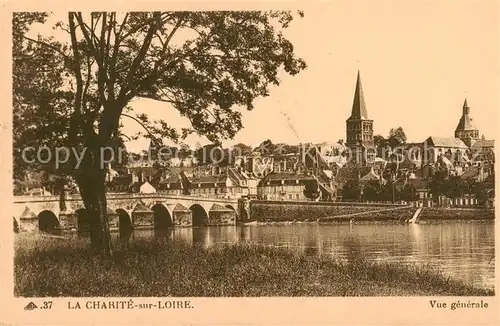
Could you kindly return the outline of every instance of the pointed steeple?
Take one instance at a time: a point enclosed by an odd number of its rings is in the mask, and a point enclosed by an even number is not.
[[[480,138],[479,134],[479,130],[474,126],[473,120],[470,115],[470,109],[467,102],[467,98],[465,98],[463,106],[463,112],[456,129],[455,130],[455,137],[461,139],[466,145],[470,147],[474,142]]]
[[[463,114],[457,126],[456,131],[467,130],[476,130],[476,129],[473,123],[473,119],[470,116],[470,106],[469,108],[467,101],[467,97],[464,101],[463,108]]]
[[[467,98],[465,98],[463,106],[463,113],[464,115],[468,115],[470,113],[470,109],[467,102]]]
[[[367,111],[361,82],[360,71],[358,70],[356,85],[351,114],[350,119],[368,119]]]

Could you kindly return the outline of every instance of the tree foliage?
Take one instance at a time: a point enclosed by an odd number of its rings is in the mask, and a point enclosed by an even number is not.
[[[409,184],[405,184],[398,194],[398,199],[408,202],[418,200],[418,195],[417,190],[413,185]]]
[[[400,146],[406,143],[407,138],[405,133],[402,127],[399,127],[395,128],[391,128],[388,139],[387,140],[390,147],[394,149],[395,147]]]
[[[342,196],[343,200],[348,201],[359,201],[361,198],[361,192],[362,190],[361,185],[358,179],[359,178],[350,178],[344,185],[342,189]]]
[[[247,155],[251,155],[253,151],[252,148],[252,147],[242,143],[238,143],[233,146],[234,151],[240,155],[244,155],[243,156]]]
[[[259,146],[254,149],[254,151],[259,153],[262,155],[270,155],[274,153],[277,148],[277,145],[273,143],[270,139],[266,139],[268,140],[264,140]]]
[[[477,199],[479,205],[484,205],[489,198],[494,198],[494,174],[489,175],[484,181],[479,181],[472,179],[463,179],[459,176],[450,175],[445,172],[447,171],[436,171],[429,184],[433,198],[437,198],[440,196],[444,196],[448,198],[460,198],[466,196],[470,196]]]
[[[305,183],[303,193],[305,197],[311,200],[315,200],[320,196],[320,192],[318,182],[315,180],[313,180],[313,181]]]
[[[24,145],[34,140],[54,144],[54,138],[64,141],[85,143],[91,134],[98,134],[106,143],[118,129],[120,118],[133,98],[142,97],[169,103],[190,120],[193,128],[178,130],[163,120],[151,121],[144,114],[134,117],[148,128],[147,136],[177,140],[195,131],[216,143],[221,139],[232,138],[241,127],[241,112],[234,107],[253,109],[253,101],[256,97],[269,95],[268,85],[281,83],[277,74],[282,70],[293,75],[306,67],[305,62],[294,55],[292,44],[284,36],[280,29],[286,28],[294,17],[288,12],[235,12],[149,12],[119,14],[96,12],[86,16],[81,13],[69,13],[66,21],[57,23],[57,28],[67,32],[69,41],[64,42],[41,36],[34,40],[26,36],[30,22],[44,22],[48,14],[15,13],[13,21],[15,45],[14,52],[15,112],[20,114],[17,126],[47,123],[45,128],[19,133],[22,138],[18,143]],[[30,106],[24,111],[20,106]]]
[[[295,75],[306,67],[305,61],[295,56],[293,44],[284,36],[283,31],[295,17],[288,11],[236,11],[214,12],[131,12],[120,14],[113,12],[71,12],[54,26],[64,37],[56,39],[50,35],[30,36],[29,30],[32,23],[45,23],[49,15],[45,13],[13,13],[13,25],[14,145],[16,158],[20,158],[22,148],[31,145],[65,146],[87,151],[78,170],[71,159],[57,174],[71,174],[78,184],[82,198],[91,220],[92,240],[95,246],[103,245],[105,252],[111,252],[107,220],[104,182],[106,171],[101,165],[103,156],[100,150],[121,135],[121,117],[132,118],[144,127],[145,135],[160,145],[162,137],[178,141],[193,133],[203,135],[215,143],[234,136],[242,127],[241,109],[254,109],[254,99],[269,95],[269,85],[280,85],[280,72]],[[147,98],[167,103],[189,119],[191,126],[180,130],[165,120],[152,120],[145,114],[132,115],[130,104],[134,98]],[[16,174],[21,174],[25,167],[23,159],[16,159]],[[52,164],[36,167],[49,170]]]
[[[383,187],[379,181],[373,180],[371,180],[364,186],[363,191],[363,200],[368,201],[380,201],[384,198],[382,198],[383,191]]]

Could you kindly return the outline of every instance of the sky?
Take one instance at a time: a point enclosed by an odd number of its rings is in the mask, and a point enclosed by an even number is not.
[[[463,102],[466,96],[476,127],[488,138],[495,138],[496,112],[500,106],[498,92],[500,88],[499,77],[499,30],[495,0],[456,0],[422,1],[407,0],[355,1],[342,1],[315,3],[304,8],[305,18],[296,18],[285,32],[285,36],[294,44],[296,54],[307,62],[308,68],[295,76],[281,75],[281,86],[270,88],[270,97],[256,99],[254,111],[243,113],[243,128],[234,139],[222,142],[227,146],[241,142],[256,146],[266,139],[293,144],[304,142],[335,142],[339,139],[345,139],[345,121],[350,114],[358,68],[360,71],[369,118],[374,120],[374,133],[387,136],[391,128],[403,126],[409,141],[419,142],[430,136],[452,137],[461,115]],[[140,99],[131,103],[135,111],[148,113],[153,119],[160,118],[180,126],[188,126],[188,121],[166,104],[150,100]],[[128,150],[137,151],[148,148],[149,140],[140,139],[126,143]],[[142,129],[135,121],[123,117],[124,133],[133,133]],[[185,142],[191,145],[208,143],[206,139],[191,135]]]

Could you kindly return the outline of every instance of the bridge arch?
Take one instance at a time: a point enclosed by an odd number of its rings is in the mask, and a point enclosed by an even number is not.
[[[132,232],[133,226],[132,228],[132,223],[131,218],[127,211],[124,211],[126,210],[120,208],[120,209],[115,210],[118,215],[118,224],[120,236],[125,236]]]
[[[163,230],[169,227],[173,227],[173,220],[171,215],[166,207],[162,204],[159,203],[154,205],[150,208],[153,212],[154,228],[158,230]]]
[[[56,233],[60,227],[59,219],[57,217],[54,212],[53,212],[49,210],[44,210],[38,214],[39,230],[40,232],[51,233]]]
[[[199,204],[193,204],[189,209],[191,210],[192,214],[192,226],[200,226],[207,225],[208,223],[208,215],[205,209]]]

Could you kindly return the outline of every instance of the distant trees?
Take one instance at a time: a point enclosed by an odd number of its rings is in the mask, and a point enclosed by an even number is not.
[[[349,179],[344,185],[342,189],[342,196],[343,200],[348,201],[359,201],[361,198],[362,188],[360,183],[358,179],[354,178],[355,179]]]
[[[413,185],[409,184],[405,184],[398,194],[398,198],[401,200],[409,202],[412,201],[418,200],[418,194],[416,189]]]
[[[259,153],[262,155],[269,155],[274,153],[277,147],[270,139],[266,139],[268,140],[263,141],[259,146],[254,149],[254,151]]]
[[[406,143],[407,139],[406,135],[402,127],[399,127],[395,128],[391,128],[388,139],[387,139],[389,146],[393,149]]]
[[[225,154],[223,148],[216,144],[208,144],[194,151],[194,157],[198,160],[199,164],[206,165],[204,164],[221,163],[224,159]]]
[[[35,188],[43,188],[52,194],[56,194],[60,193],[64,186],[64,185],[69,184],[69,180],[64,176],[60,176],[49,172],[43,171],[31,171],[25,178],[21,180],[17,180],[14,185],[14,195],[19,195],[23,194],[25,190],[29,190]]]
[[[459,176],[449,175],[444,171],[437,170],[434,174],[429,183],[429,187],[433,198],[437,198],[440,196],[444,196],[448,198],[458,198],[466,196],[471,196],[477,199],[479,205],[484,205],[488,199],[494,197],[494,174],[491,175],[483,181],[477,181],[473,179],[463,179]]]
[[[389,136],[386,138],[380,135],[374,135],[374,144],[377,150],[377,156],[382,158],[387,159],[392,152],[397,148],[405,144],[406,144],[407,138],[405,133],[402,127],[395,128],[391,128],[389,132]]]
[[[294,153],[299,153],[300,150],[299,145],[291,145],[284,143],[278,143],[274,144],[270,139],[265,140],[258,146],[253,151],[259,153],[262,155],[282,155]]]
[[[234,144],[233,149],[236,153],[236,154],[245,155],[251,155],[253,151],[252,148],[252,147],[242,143],[239,143],[235,145]]]
[[[383,187],[379,181],[373,180],[367,183],[363,189],[363,200],[370,201],[380,201],[383,193]]]
[[[479,205],[485,205],[488,199],[490,198],[494,198],[494,189],[489,187],[487,183],[485,182],[481,182],[483,183],[473,183],[471,186],[471,191],[474,195],[474,196],[477,200]]]
[[[316,200],[320,195],[319,187],[318,186],[318,182],[315,180],[313,180],[313,181],[305,183],[303,193],[305,197],[311,200]]]
[[[344,186],[343,191],[348,190],[344,195],[344,199],[349,200],[357,200],[358,196],[361,196],[362,201],[380,202],[401,201],[413,201],[418,199],[417,189],[413,185],[406,183],[400,185],[390,182],[382,183],[377,180],[372,180],[360,187],[359,182],[353,181],[349,182]]]
[[[278,143],[280,144],[277,144],[274,154],[279,155],[283,155],[295,153],[299,153],[299,146],[297,145],[291,145],[283,143]]]

